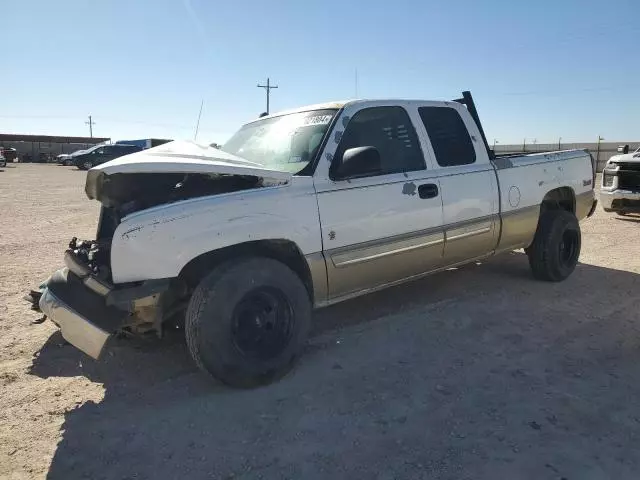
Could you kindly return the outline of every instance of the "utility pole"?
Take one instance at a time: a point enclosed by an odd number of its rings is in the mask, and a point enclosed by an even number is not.
[[[84,123],[87,124],[88,124],[90,129],[90,137],[93,138],[93,134],[92,129],[93,125],[95,125],[95,122],[92,121],[92,117],[90,114],[88,117],[88,121]]]
[[[355,72],[354,82],[355,88],[355,98],[358,98],[358,71],[356,67]]]
[[[561,143],[562,137],[559,137],[558,144],[558,150],[561,150]]]
[[[276,85],[272,85],[270,84],[270,80],[268,77],[267,80],[266,85],[257,84],[258,89],[259,88],[264,88],[266,91],[266,113],[269,114],[270,112],[270,92],[272,89],[276,89],[279,87]]]
[[[600,145],[602,140],[604,140],[604,138],[599,135],[598,138],[597,147],[596,166],[596,168],[599,162],[600,150]]]

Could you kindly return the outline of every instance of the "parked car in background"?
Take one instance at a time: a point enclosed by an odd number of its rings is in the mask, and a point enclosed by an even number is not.
[[[259,119],[244,126],[220,149],[184,142],[174,142],[93,168],[86,175],[85,193],[102,204],[95,241],[79,241],[73,238],[65,255],[65,268],[51,275],[40,295],[30,296],[60,329],[65,340],[97,359],[111,333],[157,332],[183,311],[187,346],[198,367],[229,385],[247,387],[267,383],[285,374],[301,352],[310,329],[311,310],[502,252],[525,248],[534,278],[557,283],[572,275],[581,252],[580,220],[592,215],[596,205],[594,196],[595,162],[588,152],[581,150],[496,156],[488,145],[469,91],[460,100],[444,101],[362,100],[311,106]]]
[[[0,150],[2,150],[2,154],[4,157],[6,162],[9,163],[13,163],[17,157],[17,151],[15,148],[9,147],[0,147]]]
[[[124,140],[116,141],[114,145],[136,145],[144,149],[152,148],[173,141],[169,139],[157,139],[152,138],[148,139]]]
[[[4,152],[2,148],[0,148],[0,167],[6,167],[7,161],[5,155],[4,157]]]
[[[40,152],[36,155],[30,154],[29,153],[23,154],[20,160],[23,163],[51,163],[55,161],[55,157],[51,153],[47,152]]]
[[[60,154],[56,156],[56,160],[59,166],[60,165],[71,165],[72,159],[72,158],[71,154]]]
[[[124,144],[115,144],[111,145],[100,145],[86,150],[79,154],[72,157],[73,163],[74,165],[83,170],[88,170],[96,166],[119,157],[144,150],[141,146]]]
[[[623,154],[612,156],[603,169],[601,184],[600,198],[603,208],[607,212],[615,212],[620,215],[624,215],[628,213],[636,213],[640,212],[640,147],[631,153],[628,153],[629,149],[628,145],[617,149]]]
[[[61,158],[59,163],[60,165],[69,166],[73,166],[74,164],[74,158],[86,152],[88,150],[86,149],[83,149],[72,152],[71,154],[63,154],[58,156],[64,158]]]

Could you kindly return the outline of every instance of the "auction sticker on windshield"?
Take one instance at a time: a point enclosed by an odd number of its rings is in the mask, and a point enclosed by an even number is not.
[[[315,116],[306,117],[303,121],[303,125],[322,125],[329,124],[334,116],[330,115],[317,115]]]

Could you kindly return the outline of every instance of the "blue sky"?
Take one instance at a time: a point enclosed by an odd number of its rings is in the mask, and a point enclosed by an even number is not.
[[[358,97],[451,99],[467,88],[473,92],[490,142],[496,137],[500,143],[530,141],[595,141],[600,134],[608,141],[640,139],[640,3],[636,0],[475,1],[387,0],[260,1],[168,0],[2,0],[1,16],[2,74],[0,78],[0,132],[75,135],[88,135],[87,116],[92,113],[95,122],[94,135],[117,139],[153,137],[192,138],[201,100],[205,100],[198,140],[220,142],[264,109],[264,91],[255,87],[269,76],[280,87],[272,93],[272,111],[318,102],[355,97],[355,70],[358,70]]]

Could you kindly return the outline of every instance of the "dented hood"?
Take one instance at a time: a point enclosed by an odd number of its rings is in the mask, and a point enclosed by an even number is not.
[[[106,178],[116,174],[135,174],[139,173],[154,174],[166,173],[171,174],[211,174],[253,176],[280,183],[285,183],[291,180],[292,173],[269,169],[261,165],[212,147],[188,141],[174,141],[152,148],[121,157],[90,169],[87,173],[85,192],[89,198],[102,201],[102,188]]]

